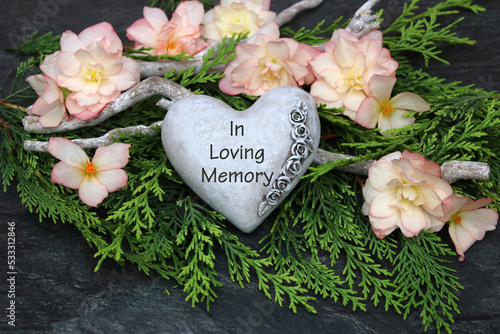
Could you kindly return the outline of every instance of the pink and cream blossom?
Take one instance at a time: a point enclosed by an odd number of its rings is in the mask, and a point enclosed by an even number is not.
[[[64,90],[59,87],[53,79],[46,75],[37,74],[31,76],[26,79],[27,81],[39,96],[31,108],[31,113],[34,115],[40,116],[39,121],[43,127],[54,127],[59,125],[63,119],[69,120],[69,114],[66,112]]]
[[[147,47],[154,49],[148,51],[153,55],[176,55],[184,52],[187,55],[193,55],[210,45],[201,38],[202,32],[200,25],[204,16],[204,9],[202,4],[198,1],[186,1],[179,4],[174,12],[170,21],[163,10],[156,8],[144,7],[143,12],[144,18],[139,19],[127,29],[127,37],[131,40],[135,42],[134,48]]]
[[[94,117],[108,104],[116,100],[122,91],[129,89],[140,81],[140,69],[137,62],[122,55],[123,46],[117,34],[109,23],[103,22],[85,29],[78,35],[70,31],[64,32],[60,40],[61,50],[46,57],[40,67],[43,73],[54,81],[56,86],[64,89],[65,107],[68,113],[79,119],[85,120]],[[56,88],[51,88],[53,92]]]
[[[311,94],[318,103],[326,104],[329,108],[345,108],[345,114],[355,121],[357,111],[361,103],[369,94],[369,82],[373,75],[394,76],[399,64],[391,58],[389,50],[382,47],[382,34],[379,30],[368,33],[360,39],[349,31],[342,29],[338,29],[333,34],[331,40],[326,43],[324,52],[319,55],[310,63],[317,79],[311,86]]]
[[[423,99],[419,96],[413,93],[405,92],[399,94],[391,98],[391,92],[396,81],[396,77],[373,75],[369,82],[369,95],[362,101],[356,114],[355,121],[359,124],[367,128],[374,128],[378,125],[382,133],[383,132],[415,123],[415,117],[403,117],[410,110],[421,112],[430,111],[430,105]]]
[[[363,205],[363,213],[368,216],[373,230],[378,238],[383,238],[399,228],[406,237],[412,237],[419,234],[422,230],[439,231],[445,224],[437,218],[443,216],[442,201],[453,193],[451,186],[445,181],[440,178],[441,170],[438,164],[426,159],[420,154],[406,150],[402,152],[394,152],[374,162],[368,172],[368,178],[363,189],[363,194],[365,201]]]
[[[53,168],[51,176],[52,181],[72,189],[78,189],[80,198],[86,205],[95,207],[103,201],[108,195],[108,194],[124,187],[128,181],[128,177],[126,173],[122,168],[126,166],[129,160],[129,144],[117,143],[97,148],[94,156],[91,161],[81,147],[67,139],[59,137],[53,137],[49,140],[47,151],[60,160]]]
[[[443,212],[443,217],[439,218],[443,222],[449,222],[449,233],[456,248],[456,252],[460,255],[459,261],[463,261],[465,257],[464,253],[477,241],[483,239],[487,231],[491,231],[495,229],[499,218],[498,214],[494,209],[481,208],[493,202],[493,198],[484,198],[475,201],[466,197],[454,194],[444,200],[442,204]]]
[[[233,95],[245,93],[249,95],[260,96],[274,87],[283,86],[300,86],[311,83],[314,78],[309,66],[309,61],[315,57],[320,51],[311,46],[299,43],[290,38],[279,38],[279,27],[275,22],[271,22],[258,33],[251,38],[246,43],[240,44],[236,47],[236,58],[228,64],[224,72],[225,76],[220,80],[219,87],[226,94]]]
[[[205,29],[204,38],[211,41],[221,41],[225,36],[230,37],[235,34],[243,34],[248,32],[250,37],[267,24],[275,19],[276,14],[270,10],[270,0],[221,0],[220,4],[207,12],[203,20],[203,24]]]

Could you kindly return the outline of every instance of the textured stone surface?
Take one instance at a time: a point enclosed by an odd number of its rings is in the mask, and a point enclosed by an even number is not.
[[[296,314],[267,299],[253,282],[243,289],[230,281],[222,251],[217,254],[218,279],[225,285],[217,290],[218,298],[208,312],[204,304],[192,308],[185,295],[172,281],[165,281],[156,275],[146,276],[132,266],[121,267],[111,261],[106,261],[98,272],[93,272],[98,260],[93,257],[94,251],[73,226],[47,220],[38,221],[38,216],[23,207],[14,187],[10,187],[6,193],[0,191],[0,285],[0,333],[254,333],[423,333],[424,329],[417,315],[411,315],[405,320],[399,315],[369,306],[367,312],[353,311],[333,301],[320,299],[313,303],[319,313],[311,314],[302,309]],[[477,243],[468,251],[466,260],[460,264],[455,257],[450,257],[451,264],[465,289],[459,293],[461,314],[456,316],[452,329],[454,333],[477,333],[492,334],[500,332],[500,234],[498,230],[487,234],[483,241]],[[450,62],[450,66],[431,61],[426,71],[449,80],[457,80],[488,90],[500,90],[500,55],[498,51],[500,6],[497,0],[484,0],[476,2],[486,7],[488,12],[480,14],[465,13],[467,19],[459,24],[459,35],[469,37],[478,41],[475,46],[446,46],[441,56]],[[58,34],[67,29],[78,32],[86,27],[104,20],[109,20],[122,38],[128,25],[141,16],[144,1],[104,1],[88,0],[84,2],[58,0],[59,7],[45,24],[42,19],[37,25],[40,32],[53,31]],[[30,24],[50,0],[32,1],[2,1],[0,16],[0,97],[7,96],[14,70],[24,58],[6,51],[10,44],[8,37],[11,32],[18,35],[29,32]],[[16,221],[16,241],[18,276],[16,300],[18,305],[15,331],[5,325],[7,300],[6,269],[6,223]],[[294,22],[295,27],[306,26],[311,27],[324,18],[327,24],[340,16],[349,17],[355,10],[359,1],[325,0],[320,8],[301,14]],[[249,236],[229,227],[247,245],[255,249],[259,247],[258,242],[269,230],[269,224],[264,224]],[[378,8],[386,6],[385,14],[392,20],[401,11],[404,1],[382,1]],[[272,0],[272,9],[279,11],[294,2],[293,0]],[[432,6],[437,0],[420,1],[420,7]],[[411,62],[418,64],[420,60],[413,58]],[[451,242],[443,232],[444,241]],[[170,296],[165,293],[164,288],[170,290]],[[452,15],[450,22],[458,17]],[[432,327],[428,333],[436,332]]]
[[[167,112],[162,129],[162,141],[168,157],[175,169],[192,190],[214,209],[223,215],[241,231],[249,233],[255,230],[286,197],[293,189],[307,170],[313,159],[319,143],[320,129],[319,119],[313,98],[301,89],[293,87],[278,87],[261,96],[249,109],[242,111],[234,110],[219,100],[206,96],[190,96],[177,101]],[[281,188],[275,183],[280,180]],[[299,133],[297,129],[304,131]]]

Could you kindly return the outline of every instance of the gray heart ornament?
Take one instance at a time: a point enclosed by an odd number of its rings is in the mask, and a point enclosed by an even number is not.
[[[194,95],[180,99],[171,106],[164,119],[161,133],[163,145],[169,160],[179,175],[192,190],[213,209],[221,214],[238,229],[246,233],[254,231],[266,218],[288,195],[300,180],[313,160],[319,144],[320,130],[320,123],[314,100],[308,93],[299,88],[287,86],[274,88],[263,95],[249,108],[243,111],[235,110],[219,100],[205,95]]]

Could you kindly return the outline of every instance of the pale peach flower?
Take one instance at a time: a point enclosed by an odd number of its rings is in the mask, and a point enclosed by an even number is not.
[[[324,52],[317,56],[311,63],[312,68],[317,78],[311,87],[311,94],[318,103],[326,104],[329,108],[345,108],[345,114],[355,121],[357,111],[361,103],[369,93],[369,88],[368,84],[372,76],[376,74],[386,76],[395,76],[395,72],[398,67],[398,63],[392,59],[388,50],[382,47],[382,33],[378,31],[372,31],[359,39],[349,31],[342,29],[338,29],[333,34],[331,40],[326,43]]]
[[[66,111],[64,91],[59,87],[53,79],[46,75],[37,74],[31,76],[26,79],[27,81],[39,96],[39,97],[31,107],[31,113],[34,115],[40,116],[39,121],[43,127],[54,127],[59,125],[63,119],[69,120],[69,116]]]
[[[283,86],[300,86],[311,83],[314,78],[309,66],[309,61],[321,51],[311,46],[299,43],[290,38],[279,38],[279,28],[275,21],[267,25],[257,34],[251,38],[246,43],[240,44],[236,47],[236,58],[228,64],[224,72],[225,76],[219,82],[220,89],[226,94],[233,95],[244,93],[255,96],[260,96],[274,87]]]
[[[419,96],[413,93],[405,92],[399,94],[391,98],[391,92],[396,81],[396,77],[392,77],[373,75],[369,82],[369,95],[362,102],[356,114],[355,122],[367,128],[374,128],[378,125],[382,133],[383,132],[415,123],[415,117],[402,117],[410,110],[419,112],[430,111],[430,105],[423,99]]]
[[[221,4],[208,11],[203,20],[203,24],[205,29],[204,38],[211,41],[219,41],[226,36],[228,37],[239,34],[249,33],[249,37],[253,36],[256,32],[267,24],[275,19],[276,14],[270,10],[270,0],[221,0]]]
[[[83,120],[96,116],[107,104],[117,99],[121,92],[130,88],[140,81],[140,69],[137,62],[122,55],[123,47],[121,41],[109,23],[103,22],[86,29],[78,35],[70,31],[64,32],[61,38],[61,50],[46,57],[40,67],[44,74],[52,78],[58,86],[70,91],[65,101],[68,113]]]
[[[484,238],[486,231],[491,231],[495,229],[499,218],[498,213],[492,209],[480,208],[493,202],[493,198],[484,198],[475,201],[463,196],[457,194],[453,194],[444,200],[442,204],[443,212],[443,217],[439,218],[443,222],[449,222],[449,233],[456,248],[456,252],[460,255],[459,261],[463,261],[465,257],[464,253],[477,241]]]
[[[426,159],[421,154],[405,151],[401,152],[394,152],[374,162],[369,169],[368,178],[363,189],[363,194],[365,201],[363,205],[363,214],[368,215],[373,230],[378,238],[384,238],[398,227],[406,237],[412,237],[419,234],[423,230],[439,231],[445,223],[437,219],[443,216],[442,201],[453,193],[451,186],[440,178],[441,170],[439,165]]]
[[[85,152],[78,145],[65,138],[57,137],[53,137],[49,140],[47,151],[55,157],[61,160],[54,166],[51,176],[52,181],[72,189],[79,189],[79,197],[86,205],[95,207],[106,198],[108,194],[124,187],[128,181],[128,177],[125,171],[121,169],[126,166],[129,160],[129,149],[132,145],[120,143],[114,143],[108,146],[98,147],[92,160],[90,160]]]
[[[198,1],[187,1],[179,4],[169,21],[164,11],[158,8],[143,7],[144,18],[138,20],[127,29],[127,37],[131,40],[135,42],[134,48],[149,47],[154,49],[147,51],[153,55],[176,55],[184,52],[188,55],[193,55],[210,45],[201,38],[201,34],[200,25],[204,16],[204,9],[202,4]]]

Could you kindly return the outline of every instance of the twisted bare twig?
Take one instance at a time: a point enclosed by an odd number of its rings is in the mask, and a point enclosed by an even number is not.
[[[359,38],[365,35],[371,31],[378,29],[380,23],[375,21],[378,17],[375,15],[371,15],[372,9],[381,0],[369,0],[357,10],[349,24],[346,29],[351,32]]]
[[[38,134],[56,133],[74,130],[79,128],[97,125],[112,116],[128,108],[136,103],[154,95],[161,95],[169,98],[174,101],[186,96],[192,95],[193,93],[177,83],[158,77],[151,77],[142,81],[138,84],[120,95],[118,99],[107,106],[95,117],[88,120],[80,120],[72,116],[69,121],[63,120],[60,125],[50,128],[44,128],[38,121],[39,116],[26,116],[23,120],[23,124],[25,131],[33,131]]]
[[[449,161],[441,165],[441,178],[450,183],[463,179],[470,179],[482,181],[489,181],[490,171],[489,165],[486,163],[471,161]],[[113,143],[116,139],[125,134],[132,136],[139,133],[154,136],[161,132],[157,130],[162,127],[162,121],[158,121],[148,126],[141,125],[111,130],[103,136],[97,138],[79,139],[71,140],[75,143],[83,148],[95,148]],[[335,161],[343,159],[353,159],[357,157],[348,155],[330,152],[319,148],[315,157],[313,163],[317,165],[325,164],[331,161]],[[374,161],[364,161],[359,163],[341,167],[337,167],[336,170],[366,176],[368,175],[368,169]],[[46,152],[47,148],[48,142],[38,141],[25,141],[25,150],[29,151]],[[163,99],[157,104],[168,108],[170,103]]]
[[[464,180],[471,179],[481,181],[485,181],[489,180],[490,174],[490,166],[486,163],[474,161],[449,161],[441,164],[441,178],[451,184],[452,183],[458,180]],[[319,149],[314,159],[313,163],[319,165],[324,164],[330,161],[336,161],[342,159],[353,159],[357,157],[348,155],[335,153]],[[336,168],[336,170],[360,175],[367,176],[369,167],[372,165],[373,161],[365,161],[355,164]]]

